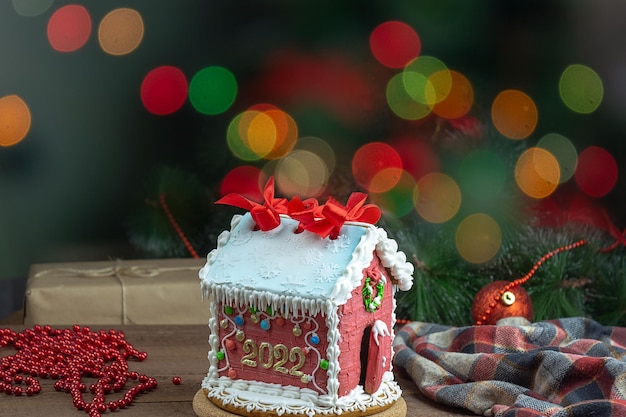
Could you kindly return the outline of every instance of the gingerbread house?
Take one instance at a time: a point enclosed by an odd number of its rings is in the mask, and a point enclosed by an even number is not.
[[[323,215],[319,207],[309,210],[308,221],[272,197],[268,204],[251,206],[251,212],[233,217],[230,228],[219,236],[216,249],[209,253],[206,264],[199,272],[204,295],[210,302],[209,371],[202,384],[208,398],[220,406],[245,413],[255,410],[268,414],[293,415],[336,414],[389,406],[400,397],[401,392],[394,380],[392,370],[395,290],[409,290],[412,284],[413,267],[384,230],[369,223],[345,220],[350,217],[350,205],[343,212],[343,221],[325,228],[326,233],[319,233],[319,221]],[[271,227],[260,227],[259,207],[275,218]]]

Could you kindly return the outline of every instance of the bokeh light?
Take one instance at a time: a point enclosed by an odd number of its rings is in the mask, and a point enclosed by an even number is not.
[[[419,56],[421,49],[421,41],[418,35],[414,29],[406,23],[399,21],[387,21],[377,26],[372,32],[370,36],[370,49],[376,60],[386,67],[395,69],[402,68],[409,62]]]
[[[328,169],[329,173],[331,173],[335,170],[336,157],[334,149],[330,146],[328,142],[320,138],[312,136],[306,136],[298,139],[297,142],[296,149],[309,151],[319,156],[325,163]]]
[[[378,171],[371,179],[368,187],[368,191],[372,193],[381,193],[386,192],[396,186],[402,175],[404,171],[398,167],[386,167]]]
[[[100,23],[98,31],[98,40],[103,51],[111,55],[126,55],[136,50],[142,41],[144,33],[144,23],[140,13],[135,10],[128,8],[118,8],[110,12],[104,17]]]
[[[408,93],[415,101],[432,106],[436,103],[441,101],[449,95],[451,89],[452,79],[450,72],[442,61],[432,56],[421,56],[408,63],[403,72],[405,76],[405,87]],[[417,78],[414,74],[418,74]]]
[[[231,193],[235,193],[240,194],[254,201],[262,201],[263,199],[260,185],[262,174],[261,170],[259,168],[252,166],[245,165],[234,168],[226,174],[221,183],[220,188],[220,195],[225,195]]]
[[[416,137],[406,136],[390,139],[388,142],[399,154],[402,162],[403,169],[412,175],[414,179],[418,180],[430,172],[435,172],[440,170],[440,156],[429,142]]]
[[[172,66],[161,66],[152,70],[145,76],[141,86],[140,95],[145,108],[151,113],[158,115],[167,115],[175,112],[180,109],[187,99],[188,89],[187,79],[181,70]]]
[[[491,110],[492,123],[497,130],[504,136],[510,139],[524,139],[534,132],[538,122],[538,111],[534,102],[529,96],[522,92],[517,90],[504,90],[497,95],[493,102]]]
[[[385,192],[381,193],[372,193],[369,195],[373,203],[377,204],[384,211],[398,217],[404,216],[413,211],[415,207],[414,204],[413,196],[416,185],[415,179],[407,171],[402,171],[400,179],[392,188]]]
[[[386,92],[386,97],[389,108],[399,117],[408,120],[417,120],[422,119],[430,114],[432,109],[431,106],[415,100],[411,95],[407,89],[407,85],[416,85],[412,89],[414,94],[421,86],[425,87],[427,83],[423,75],[412,72],[407,73],[401,73],[397,74],[390,79],[387,85]]]
[[[90,36],[92,28],[92,23],[90,15],[86,8],[80,5],[66,5],[56,10],[51,16],[48,22],[47,31],[48,40],[53,49],[59,52],[72,52],[77,50],[86,44]]]
[[[22,141],[29,132],[31,124],[31,113],[26,103],[18,95],[11,95],[0,98],[0,146],[7,147],[14,145]]]
[[[407,93],[411,98],[419,103],[427,105],[429,109],[435,101],[435,93],[433,85],[430,82],[427,76],[417,72],[405,71],[402,74],[405,89]]]
[[[443,118],[448,119],[456,119],[464,116],[471,110],[474,100],[474,93],[473,88],[469,80],[462,74],[456,71],[450,70],[451,71],[436,72],[431,78],[433,85],[440,86],[441,90],[438,94],[442,96],[440,101],[437,101],[432,109],[434,113]],[[449,78],[449,90],[446,95],[445,87],[448,86],[448,76]]]
[[[277,128],[272,118],[265,112],[260,112],[255,111],[247,113],[253,117],[242,119],[246,122],[245,137],[247,145],[254,153],[260,157],[264,157],[271,152],[275,145],[277,140]]]
[[[260,114],[260,112],[254,111],[246,111],[239,114],[232,119],[227,130],[227,143],[232,154],[236,157],[244,161],[254,161],[262,158],[248,146],[248,127],[250,122],[256,114]]]
[[[12,0],[13,6],[17,14],[26,17],[31,17],[38,16],[42,14],[48,10],[53,3],[54,0]]]
[[[487,262],[496,256],[501,246],[502,239],[501,230],[498,224],[494,219],[487,215],[482,213],[476,213],[465,218],[458,226],[455,235],[455,241],[458,252],[467,262],[478,264]]]
[[[537,143],[537,147],[545,149],[551,153],[558,161],[560,169],[560,183],[563,183],[569,180],[573,176],[576,169],[578,156],[577,151],[571,140],[561,134],[553,133],[548,133],[541,138]]]
[[[448,97],[452,89],[452,73],[447,69],[444,69],[436,71],[429,76],[429,81],[432,87],[432,91],[435,95],[432,97],[426,97],[430,104],[435,104],[441,102]],[[472,95],[471,101],[473,102],[473,90]]]
[[[291,152],[297,142],[298,129],[294,120],[289,114],[270,104],[258,104],[239,114],[231,121],[227,133],[227,142],[233,154],[242,160],[251,161],[263,158],[268,159],[279,159]]]
[[[273,102],[279,102],[282,106],[315,107],[336,118],[339,122],[354,126],[362,126],[369,117],[385,105],[384,100],[378,98],[380,80],[388,79],[388,70],[374,62],[356,63],[350,53],[346,54],[335,48],[323,51],[315,51],[304,48],[278,51],[270,54],[262,72],[254,76],[255,81],[245,89],[248,95],[252,90],[257,97],[271,97]]]
[[[498,196],[505,186],[506,170],[504,162],[498,155],[491,151],[487,150],[474,150],[465,156],[460,165],[460,175],[459,180],[461,187],[466,194],[478,200],[486,200],[494,198]]]
[[[442,223],[448,221],[457,214],[461,204],[461,194],[460,189],[455,180],[443,173],[436,172],[425,175],[417,183],[414,194],[415,208],[421,217],[427,221],[433,223]]]
[[[538,199],[544,198],[552,194],[556,189],[560,180],[560,169],[558,161],[551,153],[546,150],[541,148],[534,147],[527,150],[519,157],[515,167],[515,180],[521,190],[527,195],[533,198]]]
[[[391,189],[400,179],[402,172],[402,161],[397,151],[388,144],[380,142],[371,142],[360,147],[355,153],[352,160],[352,172],[355,179],[362,187],[371,192],[382,192]]]
[[[315,197],[323,192],[328,182],[329,176],[329,171],[324,161],[317,155],[311,152],[302,150],[295,150],[285,157],[277,161],[275,173],[276,184],[282,195],[291,196],[297,195],[303,198]]]
[[[262,156],[266,159],[278,159],[284,157],[292,151],[298,140],[298,128],[294,119],[287,112],[275,107],[269,107],[261,113],[269,118],[274,128],[274,136],[270,139],[264,139],[268,142],[273,142],[272,148]]]
[[[604,148],[597,146],[590,146],[581,152],[578,159],[578,164],[574,176],[578,187],[586,194],[595,198],[603,197],[613,189],[617,181],[618,175],[618,166],[613,156]]]
[[[578,64],[574,64],[568,66],[563,72],[559,81],[559,90],[560,96],[564,104],[571,110],[578,113],[586,114],[591,113],[597,109],[602,102],[604,91],[603,83],[600,77],[594,70],[587,66]]]
[[[218,66],[211,66],[203,69],[197,72],[192,79],[189,86],[189,98],[192,105],[198,112],[209,115],[214,115],[222,113],[229,109],[234,102],[237,94],[237,82],[234,76],[228,69]]]

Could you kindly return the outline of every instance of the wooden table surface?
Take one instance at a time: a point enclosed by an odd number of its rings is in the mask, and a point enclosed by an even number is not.
[[[129,361],[130,369],[156,378],[159,385],[155,390],[138,396],[130,407],[112,413],[108,412],[103,416],[118,414],[122,417],[144,416],[155,417],[195,416],[192,406],[192,401],[208,369],[208,330],[206,326],[187,325],[183,326],[168,325],[166,326],[110,326],[118,330],[124,330],[127,339],[137,350],[148,352],[148,358],[143,362]],[[54,391],[52,379],[41,379],[42,390],[40,394],[30,397],[23,395],[19,397],[4,394],[0,396],[0,416],[26,417],[41,416],[49,417],[64,416],[86,416],[85,411],[78,411],[72,404],[70,394]],[[397,371],[397,379],[403,390],[403,395],[408,407],[407,417],[427,416],[436,417],[470,416],[474,414],[461,409],[443,406],[424,397],[418,392],[414,383]],[[13,354],[16,350],[5,347],[0,349],[0,357]],[[15,325],[0,325],[0,328],[8,327],[17,331],[23,330],[25,326]],[[171,380],[175,376],[180,376],[183,382],[179,385],[174,385]],[[117,400],[121,393],[113,393],[107,396],[107,400]],[[91,330],[100,330],[98,326]]]

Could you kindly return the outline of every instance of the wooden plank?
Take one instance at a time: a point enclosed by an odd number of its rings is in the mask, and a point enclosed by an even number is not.
[[[180,326],[170,325],[166,326],[117,326],[115,330],[123,330],[128,341],[138,349],[148,353],[148,358],[143,362],[130,361],[130,369],[156,378],[159,384],[156,390],[138,396],[131,407],[103,415],[118,415],[122,417],[144,416],[157,417],[196,417],[192,407],[192,401],[208,369],[207,353],[209,329],[205,326],[190,325]],[[85,412],[74,409],[70,394],[55,391],[51,379],[41,379],[42,393],[31,397],[0,394],[0,415],[20,417],[43,416],[47,417],[84,416]],[[408,407],[407,417],[427,416],[432,417],[446,417],[469,416],[473,414],[463,410],[443,406],[427,399],[418,391],[416,385],[397,369],[399,383],[403,389],[403,395]],[[14,349],[0,348],[0,357],[14,354]],[[183,382],[179,385],[174,385],[171,380],[175,376],[180,376]],[[121,394],[113,393],[107,396],[107,401],[120,398]],[[25,329],[20,325],[10,325],[9,328],[19,331]],[[91,330],[101,330],[97,326]]]

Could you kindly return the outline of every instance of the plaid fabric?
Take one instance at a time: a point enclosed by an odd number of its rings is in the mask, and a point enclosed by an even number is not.
[[[557,417],[600,416],[605,417],[626,416],[626,328],[603,326],[593,320],[582,318],[571,318],[532,323],[519,318],[501,320],[497,326],[452,327],[420,322],[407,324],[398,331],[394,343],[394,364],[406,371],[424,395],[440,403],[466,409],[478,415],[505,417],[525,417],[546,416]]]

